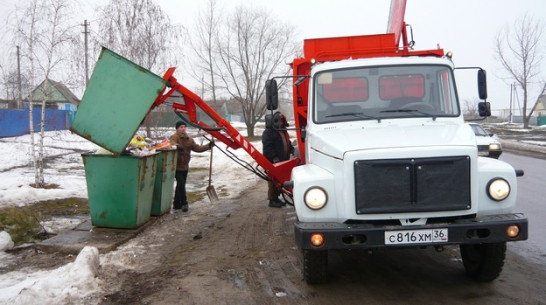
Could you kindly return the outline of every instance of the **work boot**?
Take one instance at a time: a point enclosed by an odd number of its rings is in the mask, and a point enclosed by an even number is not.
[[[180,210],[182,207],[182,203],[178,202],[173,202],[173,210]]]
[[[182,212],[187,212],[189,208],[188,209],[188,204],[184,204],[183,206],[182,204]]]
[[[282,202],[278,200],[270,200],[268,206],[270,207],[281,208],[283,206],[283,202]]]

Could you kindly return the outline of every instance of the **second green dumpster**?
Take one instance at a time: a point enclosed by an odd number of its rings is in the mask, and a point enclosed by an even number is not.
[[[152,203],[151,214],[153,216],[160,216],[169,210],[172,204],[177,155],[177,150],[168,150],[166,151],[162,151],[158,154],[156,176]]]

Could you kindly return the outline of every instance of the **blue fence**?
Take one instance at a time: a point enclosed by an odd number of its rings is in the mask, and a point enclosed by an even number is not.
[[[11,137],[24,135],[29,133],[29,113],[28,109],[23,110],[5,109],[0,109],[0,137]],[[45,131],[62,130],[69,129],[73,120],[75,111],[51,109],[45,109]],[[33,115],[34,131],[40,131],[41,111],[40,107],[33,110]]]

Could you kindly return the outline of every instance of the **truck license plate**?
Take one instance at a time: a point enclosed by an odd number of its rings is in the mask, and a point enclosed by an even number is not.
[[[437,228],[439,229],[417,230],[385,231],[385,245],[406,244],[434,243],[439,243],[448,242],[448,229],[444,228]]]

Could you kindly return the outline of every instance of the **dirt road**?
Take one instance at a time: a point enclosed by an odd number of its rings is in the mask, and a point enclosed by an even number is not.
[[[102,258],[100,274],[104,281],[104,293],[89,301],[104,304],[435,304],[546,304],[546,290],[543,285],[546,275],[546,267],[538,264],[534,265],[509,249],[504,270],[499,279],[489,284],[476,283],[466,278],[457,247],[448,247],[441,254],[432,249],[414,249],[365,252],[360,251],[331,253],[329,264],[330,282],[323,285],[309,286],[302,280],[300,254],[293,241],[293,225],[296,216],[292,207],[280,209],[268,208],[264,199],[266,190],[265,183],[259,182],[254,189],[245,190],[237,200],[223,201],[216,205],[210,203],[190,205],[190,214],[168,214],[132,241]],[[119,267],[120,255],[125,265]]]

